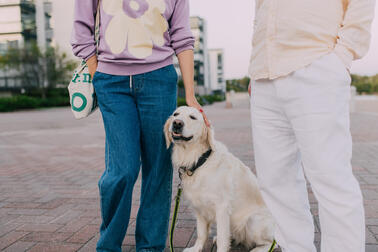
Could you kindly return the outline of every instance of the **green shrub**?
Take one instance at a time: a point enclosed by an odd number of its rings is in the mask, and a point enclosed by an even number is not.
[[[202,96],[196,96],[197,100],[201,106],[213,104],[214,102],[218,102],[226,100],[224,99],[226,98],[222,95],[204,95]],[[178,97],[177,104],[178,108],[180,106],[187,106],[185,98]]]
[[[225,97],[222,95],[204,95],[203,98],[210,104],[214,103],[215,102],[220,102],[225,100]]]
[[[30,88],[28,89],[27,89],[24,95],[29,97],[33,97],[40,98],[43,96],[43,90],[40,88]]]
[[[186,101],[186,99],[181,97],[178,97],[177,100],[177,107],[183,106],[187,106]],[[197,98],[197,101],[201,104],[199,105],[204,105],[202,98],[199,96],[195,97]]]
[[[178,107],[183,106],[187,105],[186,104],[186,102],[185,98],[180,98],[180,96],[177,100],[177,105]]]
[[[369,83],[360,83],[362,84],[357,84],[355,85],[358,93],[360,94],[365,93],[365,94],[369,94],[373,93],[374,87],[373,89],[373,85]]]
[[[226,83],[226,87],[227,91],[231,91],[232,90],[236,92],[246,92],[248,91],[248,87],[250,82],[250,78],[249,77],[245,77],[241,79],[235,79],[227,80]]]
[[[20,96],[16,96],[4,98],[0,98],[0,112],[10,112],[25,109],[33,109],[45,107],[52,107],[69,106],[70,102],[68,96],[62,97],[64,96],[44,99],[40,98],[21,95]]]
[[[57,107],[68,106],[70,105],[70,101],[68,96],[59,96],[57,97],[53,97],[45,99],[41,99],[41,102],[40,107]]]
[[[358,93],[361,94],[369,94],[378,93],[378,75],[372,76],[362,76],[353,74],[351,75],[352,79],[352,85],[356,87]]]
[[[38,108],[40,105],[40,100],[37,98],[25,96],[16,96],[12,97],[0,98],[0,112],[8,112],[23,109],[27,109]]]
[[[48,88],[46,91],[46,97],[67,97],[69,96],[68,89],[66,88]],[[28,89],[27,89],[24,95],[32,97],[36,97],[40,98],[43,97],[43,90],[40,88],[30,88]]]
[[[36,89],[26,93],[34,95],[33,96],[19,95],[7,98],[0,98],[0,112],[10,112],[25,109],[31,109],[53,107],[69,106],[70,104],[69,95],[66,89],[49,89],[47,92],[47,99],[42,99],[39,95],[39,90]],[[197,96],[198,102],[202,105],[206,105],[225,100],[223,95],[206,95],[204,96]],[[177,102],[177,106],[185,106],[186,102],[185,98],[178,97]]]
[[[197,100],[201,106],[207,105],[210,103],[202,96],[196,96]]]
[[[47,90],[47,97],[67,97],[67,98],[69,97],[69,93],[67,88],[52,88]]]

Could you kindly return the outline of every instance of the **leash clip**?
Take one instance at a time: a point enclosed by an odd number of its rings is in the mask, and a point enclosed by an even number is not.
[[[180,168],[179,166],[178,172],[180,181],[180,185],[181,183],[183,174],[186,172],[186,168],[181,166]]]
[[[187,170],[186,173],[189,177],[192,177],[194,173],[192,170]]]

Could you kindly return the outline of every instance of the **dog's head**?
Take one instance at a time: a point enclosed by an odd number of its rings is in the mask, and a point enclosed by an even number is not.
[[[203,144],[207,144],[209,147],[214,148],[213,130],[206,126],[204,119],[202,115],[197,109],[192,107],[183,106],[178,108],[169,118],[165,124],[164,129],[165,136],[168,149],[171,143],[179,145],[186,145],[202,143]]]

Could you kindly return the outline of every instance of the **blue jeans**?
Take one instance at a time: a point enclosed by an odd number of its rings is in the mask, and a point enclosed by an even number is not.
[[[102,221],[100,229],[100,238],[97,244],[97,251],[121,252],[121,246],[127,230],[131,211],[133,188],[142,166],[142,182],[140,204],[136,224],[136,251],[164,251],[168,230],[171,201],[172,183],[172,168],[170,150],[166,148],[163,132],[164,123],[176,108],[177,92],[177,73],[172,65],[148,73],[132,76],[132,86],[130,86],[130,76],[117,76],[96,72],[93,81],[103,119],[106,134],[105,155],[106,168],[99,181]]]

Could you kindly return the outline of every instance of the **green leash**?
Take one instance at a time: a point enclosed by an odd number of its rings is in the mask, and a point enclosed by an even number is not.
[[[175,230],[176,223],[179,210],[181,196],[182,192],[182,188],[181,185],[179,185],[175,201],[175,205],[174,212],[172,217],[172,221],[170,231],[170,251],[173,252],[174,252],[173,243],[174,230]]]
[[[277,244],[276,240],[273,240],[273,242],[268,252],[273,252],[275,247]]]
[[[174,232],[178,215],[180,204],[182,189],[181,185],[179,185],[178,188],[177,194],[175,200],[175,205],[174,212],[172,217],[172,221],[170,231],[170,251],[173,252],[174,252],[173,241],[174,236]],[[268,252],[273,252],[275,247],[277,244],[275,240],[274,240]],[[211,252],[213,249],[212,247]]]

